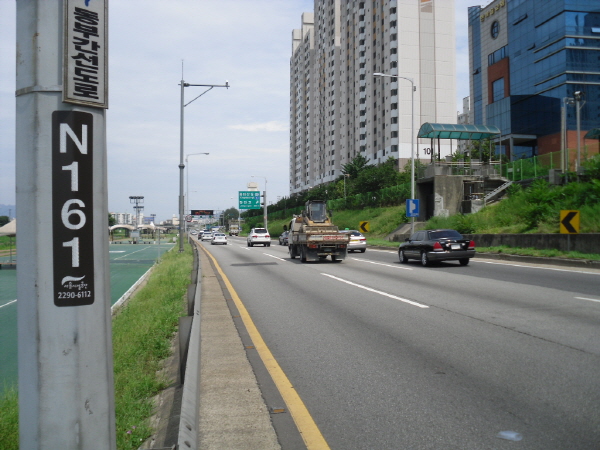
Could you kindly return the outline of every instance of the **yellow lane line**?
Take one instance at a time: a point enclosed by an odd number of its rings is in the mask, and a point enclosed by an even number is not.
[[[303,439],[308,450],[326,450],[330,449],[327,443],[302,400],[272,354],[252,320],[246,308],[228,279],[214,257],[209,253],[207,249],[203,248],[205,252],[211,258],[229,291],[236,305],[241,317],[253,343],[269,373],[278,389]]]

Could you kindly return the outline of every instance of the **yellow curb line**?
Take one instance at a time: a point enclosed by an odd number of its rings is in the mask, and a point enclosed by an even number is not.
[[[281,368],[272,354],[252,320],[247,310],[228,279],[213,256],[203,247],[205,253],[211,258],[215,265],[236,305],[250,337],[257,351],[279,391],[305,443],[308,450],[329,450],[330,448],[327,443],[302,400]]]

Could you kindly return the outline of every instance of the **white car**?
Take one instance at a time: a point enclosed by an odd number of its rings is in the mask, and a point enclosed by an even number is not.
[[[213,233],[204,231],[206,232],[203,232],[201,240],[204,241],[208,241],[212,240],[213,234]]]
[[[227,245],[227,236],[223,233],[214,233],[211,241],[211,245],[221,244],[226,245]]]
[[[265,228],[253,228],[250,232],[247,237],[247,244],[250,248],[255,245],[263,245],[266,247],[270,246],[271,240],[268,230]]]

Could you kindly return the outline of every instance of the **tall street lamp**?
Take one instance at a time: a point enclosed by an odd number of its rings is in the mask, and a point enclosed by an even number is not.
[[[265,180],[264,201],[264,206],[263,210],[264,216],[264,229],[268,229],[268,221],[267,200],[267,178],[262,176],[252,176],[252,178],[258,177],[260,178],[264,178]]]
[[[575,100],[576,110],[577,132],[577,161],[576,166],[577,180],[579,180],[580,169],[581,163],[581,127],[580,110],[584,105],[586,101],[582,99],[584,95],[582,91],[576,91],[573,95]]]
[[[411,92],[411,199],[414,200],[415,198],[415,185],[414,162],[414,144],[415,140],[414,133],[414,92],[416,91],[416,87],[412,78],[405,77],[394,75],[379,73],[372,74],[377,77],[384,77],[399,78],[404,79],[410,82],[412,87]],[[411,235],[414,234],[414,217],[411,217]]]
[[[179,166],[180,172],[180,182],[179,205],[179,240],[180,242],[179,253],[184,251],[183,245],[184,213],[184,171],[185,167],[184,160],[184,107],[188,105],[215,87],[222,87],[229,88],[230,86],[226,80],[225,85],[199,84],[192,84],[186,83],[182,78],[180,85],[180,99],[181,97],[180,106],[180,162]],[[193,86],[208,87],[208,89],[203,92],[188,103],[184,103],[184,88]]]

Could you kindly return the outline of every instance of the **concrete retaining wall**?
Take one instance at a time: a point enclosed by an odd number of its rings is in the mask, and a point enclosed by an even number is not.
[[[465,234],[464,236],[475,241],[477,247],[492,247],[503,246],[523,248],[548,249],[554,249],[562,251],[577,251],[583,253],[600,254],[600,233],[589,233],[572,235],[562,234]],[[395,234],[392,240],[396,242],[402,242],[406,238],[410,236],[409,234]]]

